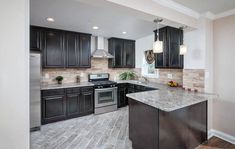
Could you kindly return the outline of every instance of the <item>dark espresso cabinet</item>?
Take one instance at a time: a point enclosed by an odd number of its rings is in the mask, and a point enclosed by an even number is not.
[[[79,88],[72,88],[64,89],[44,90],[42,92],[42,98],[41,102],[42,108],[42,124],[45,124],[58,121],[76,117],[87,115],[93,113],[94,110],[93,87],[83,87]]]
[[[111,53],[114,57],[113,59],[109,59],[109,67],[112,68],[135,68],[135,42],[134,40],[130,40],[115,38],[110,38],[109,41],[109,53]]]
[[[126,96],[127,92],[127,85],[125,84],[118,84],[118,96],[117,94],[118,98],[118,108],[123,107],[127,105],[127,100]]]
[[[56,90],[47,90],[42,92],[42,105],[41,103],[42,111],[42,124],[44,124],[56,121],[62,120],[66,118],[66,101],[64,89],[58,89]]]
[[[183,69],[183,55],[180,55],[180,46],[183,42],[183,31],[180,29],[175,28],[167,26],[168,27],[161,28],[159,31],[159,38],[162,42],[163,40],[163,53],[158,53],[156,54],[155,67],[158,68],[170,68]],[[155,30],[155,40],[157,40],[157,35],[156,37],[157,32]]]
[[[65,40],[66,56],[66,66],[70,68],[73,67],[71,68],[79,66],[79,55],[80,57],[79,50],[79,35],[75,33],[74,33],[69,32],[65,34],[65,39],[67,40]]]
[[[128,105],[128,100],[126,96],[126,94],[140,92],[145,91],[156,90],[156,88],[147,87],[145,86],[139,85],[128,83],[122,83],[118,84],[118,93],[117,91],[118,96],[117,94],[118,100],[118,108],[124,107],[124,106]]]
[[[35,26],[31,26],[30,29],[30,48],[33,49],[38,49],[42,51],[42,60],[43,68],[89,68],[90,66],[90,51],[91,53],[90,44],[91,36],[90,34],[80,33],[68,31],[39,27]]]
[[[170,112],[166,112],[159,109],[140,102],[133,99],[129,98],[129,137],[132,142],[132,149],[140,149],[144,148],[153,149],[194,149],[207,140],[207,101],[206,101],[186,107],[176,110]]]
[[[90,60],[91,61],[90,57],[91,49],[90,44],[91,36],[89,35],[84,34],[80,34],[80,38],[79,42],[80,48],[79,56],[80,64],[79,66],[82,68],[90,68],[91,66]]]
[[[82,88],[81,96],[80,103],[81,101],[80,108],[80,114],[85,115],[90,114],[94,112],[94,101],[93,88]]]
[[[41,35],[42,37],[41,33],[41,29],[39,28],[34,27],[30,27],[30,49],[33,50],[40,50],[41,48]]]
[[[56,67],[57,68],[61,67],[65,67],[65,58],[64,39],[63,32],[56,30],[52,30],[52,29],[50,30],[46,30],[42,33],[43,35],[42,40],[43,46],[42,44],[43,58],[43,66],[46,68]]]

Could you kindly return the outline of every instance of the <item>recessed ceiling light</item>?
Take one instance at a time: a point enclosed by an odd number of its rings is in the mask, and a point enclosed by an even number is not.
[[[100,28],[98,26],[94,26],[92,27],[94,30],[98,30]]]
[[[46,20],[49,22],[54,22],[55,21],[54,18],[48,17]]]
[[[122,34],[127,34],[127,32],[123,31]]]

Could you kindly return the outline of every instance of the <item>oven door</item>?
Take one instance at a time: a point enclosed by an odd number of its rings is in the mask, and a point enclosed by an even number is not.
[[[95,89],[95,106],[96,108],[106,106],[113,105],[117,104],[117,87],[113,87],[113,88]]]

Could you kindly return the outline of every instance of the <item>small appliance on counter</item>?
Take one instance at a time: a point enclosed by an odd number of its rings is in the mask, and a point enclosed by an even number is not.
[[[89,74],[88,77],[88,81],[94,84],[95,92],[95,110],[95,114],[99,114],[113,111],[117,110],[117,82],[111,81],[109,79],[109,74],[107,73],[102,73],[98,74]]]

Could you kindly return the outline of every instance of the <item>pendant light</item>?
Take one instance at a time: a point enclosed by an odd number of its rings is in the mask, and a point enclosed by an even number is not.
[[[157,23],[157,39],[153,44],[153,52],[156,53],[162,53],[163,51],[163,41],[160,41],[159,38],[159,23],[162,22],[162,19],[156,19],[155,18],[154,23]]]
[[[184,29],[188,27],[186,26],[180,27],[181,30],[183,30],[183,42],[181,46],[180,44],[180,55],[185,55],[187,52],[187,47],[184,43]]]

